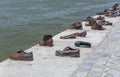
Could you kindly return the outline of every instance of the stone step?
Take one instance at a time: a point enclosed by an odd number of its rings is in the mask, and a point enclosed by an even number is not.
[[[107,36],[102,42],[90,56],[85,60],[80,69],[78,72],[76,77],[100,77],[104,69],[106,64],[110,58],[114,49],[118,43],[120,35],[119,36],[120,32],[120,28],[118,23],[120,22],[116,22],[118,25],[115,26]]]

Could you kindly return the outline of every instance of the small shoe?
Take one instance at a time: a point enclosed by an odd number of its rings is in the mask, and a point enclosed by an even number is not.
[[[53,36],[49,34],[50,35],[44,35],[43,40],[40,40],[39,45],[42,46],[47,46],[52,47],[53,45],[53,39],[52,38]]]
[[[17,60],[28,61],[32,61],[33,60],[33,56],[32,52],[27,53],[22,50],[17,51],[16,53],[10,54],[9,58],[13,60]]]
[[[96,30],[105,30],[105,29],[102,25],[98,23],[93,23],[95,24],[91,26],[91,29]]]
[[[52,47],[53,45],[53,39],[52,38],[46,41],[46,46]]]
[[[68,46],[69,47],[66,47],[62,50],[64,51],[56,50],[55,55],[57,56],[61,56],[61,57],[65,56],[76,57],[80,57],[80,50],[78,49],[74,49]]]
[[[94,24],[95,22],[96,24],[96,20],[94,19],[92,19],[87,22],[89,23],[84,25],[87,26],[93,26]]]
[[[82,29],[80,30],[84,29],[82,27],[82,23],[80,22],[75,22],[77,23],[73,23],[70,27],[69,25],[68,29]]]
[[[80,47],[91,48],[91,43],[82,41],[76,41],[74,44],[75,46]]]
[[[78,33],[79,32],[75,33],[71,34],[71,35],[83,37],[86,37],[87,33],[87,31],[82,31],[84,32]]]
[[[98,23],[98,24],[106,26],[107,25],[112,25],[112,23],[108,21],[103,20],[99,20]]]
[[[75,39],[77,37],[74,35],[68,35],[64,36],[60,36],[60,39]]]
[[[83,32],[77,34],[77,36],[86,37],[87,33],[87,31],[83,31]]]
[[[68,35],[64,36],[60,36],[60,39],[75,39],[77,37],[75,36],[86,37],[87,33],[87,31],[82,31],[84,32],[78,33],[79,32]]]
[[[94,19],[98,20],[104,20],[105,18],[101,16],[100,16]]]
[[[85,19],[84,20],[84,21],[88,21],[88,22],[92,20],[93,20],[95,19],[89,16]]]

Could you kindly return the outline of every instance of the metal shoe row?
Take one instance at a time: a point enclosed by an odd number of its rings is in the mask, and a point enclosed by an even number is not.
[[[83,20],[87,22],[86,23],[85,26],[90,27],[92,28],[90,29],[97,30],[105,30],[105,28],[103,26],[109,25],[110,27],[112,24],[112,23],[108,21],[106,21],[104,17],[100,16],[96,18],[88,17],[85,19]],[[61,56],[61,57],[65,56],[76,57],[80,57],[80,50],[75,48],[72,48],[68,46],[67,46],[62,50],[56,50],[55,55],[57,56]],[[20,50],[16,52],[12,54],[11,53],[9,58],[13,60],[17,60],[28,61],[32,61],[33,59],[33,53],[31,52],[28,53],[23,51],[24,50]],[[120,4],[115,4],[111,9],[107,9],[107,12],[106,10],[103,12],[98,13],[96,14],[103,15],[110,17],[113,17],[120,16]],[[49,34],[48,35],[44,35],[42,40],[40,40],[39,45],[42,46],[47,46],[52,47],[53,45],[53,38],[52,40],[53,35]],[[80,32],[70,34],[68,35],[60,36],[60,39],[74,39],[77,37],[75,36],[80,37],[86,37],[87,33],[87,31],[83,31],[83,32],[78,33]],[[91,48],[91,43],[83,41],[78,41],[80,40],[76,41],[75,40],[74,44],[76,47],[80,47]],[[78,22],[74,23],[67,28],[70,29],[83,30],[83,26],[81,22]],[[116,12],[117,10],[117,14]]]
[[[28,53],[23,51],[24,50],[20,50],[16,52],[12,54],[11,53],[9,58],[13,60],[17,60],[28,61],[32,61],[33,59],[33,53],[31,52]],[[80,57],[80,50],[79,49],[75,49],[68,46],[66,47],[62,50],[56,50],[55,54],[57,55],[55,56],[67,56],[76,57]],[[52,35],[44,35],[43,39],[41,41],[40,39],[39,45],[42,46],[47,46],[52,47],[53,46],[53,42]],[[76,47],[88,47],[86,48],[91,47],[91,43],[87,42],[79,41],[77,41],[74,43]]]
[[[106,9],[103,11],[95,14],[100,15],[104,15],[108,17],[115,17],[120,16],[120,4],[115,4],[115,5],[108,9]]]

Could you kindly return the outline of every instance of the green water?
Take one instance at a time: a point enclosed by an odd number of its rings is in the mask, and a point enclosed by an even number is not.
[[[81,21],[86,17],[95,15],[95,13],[103,10],[110,7],[114,4],[116,3],[120,3],[120,1],[118,0],[112,1],[114,0],[0,0],[0,61],[4,61],[3,60],[8,58],[9,54],[16,51],[20,49],[24,49],[24,50],[38,43],[39,40],[43,38],[41,37],[45,34],[51,34],[55,35],[55,34],[59,33],[64,30],[70,25],[74,22]]]

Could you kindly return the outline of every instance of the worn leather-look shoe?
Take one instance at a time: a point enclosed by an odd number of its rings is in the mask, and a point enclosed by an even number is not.
[[[10,54],[9,58],[13,60],[17,60],[28,61],[32,61],[33,60],[33,56],[32,52],[27,53],[22,50],[20,50],[12,54]]]
[[[84,31],[82,32],[79,33],[79,32],[68,35],[64,36],[60,36],[60,39],[75,39],[77,37],[75,36],[86,37],[87,33],[87,31]]]
[[[80,50],[78,49],[74,49],[68,46],[63,49],[63,51],[57,50],[56,49],[55,55],[57,56],[61,56],[61,57],[65,56],[76,57],[80,57]]]
[[[80,47],[91,48],[91,43],[82,41],[76,41],[74,44],[75,46]]]
[[[105,28],[100,24],[96,22],[91,26],[91,29],[96,30],[105,30]]]
[[[93,20],[95,19],[89,16],[85,19],[84,20],[84,21],[88,21],[88,22],[92,20]]]
[[[88,21],[89,22],[84,25],[86,26],[90,26],[94,25],[95,22],[96,24],[96,20],[94,19],[92,19]]]
[[[104,20],[105,18],[101,16],[100,16],[94,19],[98,20]]]
[[[98,24],[106,26],[109,25],[109,26],[113,25],[111,22],[103,20],[99,20],[98,23]]]
[[[87,31],[85,31],[81,32],[79,34],[79,32],[71,34],[70,35],[78,36],[82,37],[86,37],[87,33]]]
[[[78,22],[74,23],[70,26],[69,25],[68,29],[81,29],[82,30],[83,29],[82,24],[81,22]]]
[[[44,35],[43,40],[40,40],[39,45],[42,46],[47,46],[52,47],[53,45],[53,41],[52,37],[54,36],[50,35]]]
[[[68,35],[64,36],[60,36],[60,39],[75,39],[77,37],[74,35]]]
[[[76,36],[86,37],[87,33],[87,31],[82,31],[84,32],[78,33],[77,32]]]

